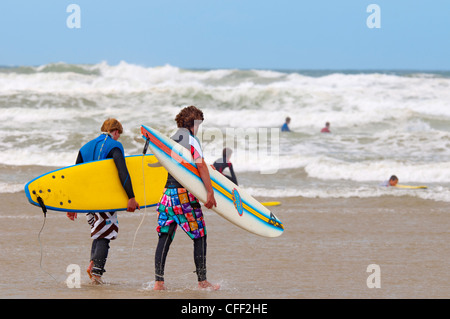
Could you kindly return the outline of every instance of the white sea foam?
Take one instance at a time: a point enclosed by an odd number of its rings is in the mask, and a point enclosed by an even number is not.
[[[289,189],[271,188],[257,188],[249,187],[245,189],[249,194],[255,197],[272,198],[283,201],[284,198],[295,197],[332,199],[347,198],[375,198],[383,196],[406,197],[415,197],[427,200],[450,202],[450,187],[444,187],[440,186],[422,190],[415,190],[401,189],[390,187],[378,187],[371,185],[364,185],[366,186],[350,187],[332,187],[310,188]]]
[[[0,193],[14,193],[19,192],[24,190],[24,183],[14,183],[0,182]]]
[[[0,69],[0,164],[15,166],[31,165],[60,167],[73,164],[80,146],[97,135],[104,118],[117,117],[126,128],[121,138],[128,155],[140,153],[144,144],[138,129],[141,124],[154,126],[164,132],[170,132],[175,127],[173,119],[182,106],[194,104],[203,110],[205,118],[203,132],[211,129],[226,133],[226,129],[262,129],[279,128],[287,115],[293,119],[289,127],[296,132],[269,137],[268,143],[276,152],[269,155],[259,140],[248,142],[238,138],[233,145],[234,153],[232,159],[237,173],[270,171],[274,178],[279,171],[304,172],[304,178],[336,183],[340,181],[363,182],[381,181],[393,174],[397,174],[402,182],[427,183],[450,183],[450,77],[446,74],[430,74],[331,72],[284,72],[269,70],[185,70],[173,66],[145,67],[124,62],[113,66],[104,62],[94,65],[71,65],[60,63],[35,67]],[[227,134],[222,139],[204,142],[206,160],[211,162],[220,156],[221,150],[232,134]],[[9,183],[6,177],[0,175],[1,193],[19,188]],[[332,134],[319,134],[320,130],[326,121],[330,121]],[[311,187],[310,194],[319,194],[322,190]],[[274,180],[268,177],[268,184],[274,184]],[[366,192],[380,195],[377,191]]]
[[[72,165],[74,164],[77,156],[77,152],[50,152],[40,149],[36,147],[30,147],[22,149],[15,149],[0,153],[0,163],[13,166],[28,165],[46,166],[53,167],[60,167]]]
[[[413,163],[406,163],[390,161],[363,162],[349,163],[327,159],[320,159],[305,166],[305,170],[308,176],[325,180],[337,180],[370,181],[383,180],[387,179],[392,175],[398,175],[402,182],[429,183],[439,182],[450,183],[450,162],[425,164]]]

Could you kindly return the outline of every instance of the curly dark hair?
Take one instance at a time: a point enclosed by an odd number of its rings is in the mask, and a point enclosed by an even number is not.
[[[196,120],[200,121],[204,121],[203,112],[196,107],[194,106],[189,106],[182,109],[175,118],[178,128],[189,128],[193,127]]]

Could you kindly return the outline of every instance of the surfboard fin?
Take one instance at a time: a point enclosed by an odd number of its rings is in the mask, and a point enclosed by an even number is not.
[[[46,216],[47,209],[41,197],[39,196],[38,195],[37,200],[39,204],[42,209],[44,216],[45,218]]]
[[[149,141],[150,141],[147,137],[146,140],[143,151],[143,155],[145,155],[147,151],[149,145]]]

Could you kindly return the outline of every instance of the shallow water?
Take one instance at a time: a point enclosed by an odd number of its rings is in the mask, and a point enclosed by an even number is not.
[[[1,195],[2,207],[0,211],[1,228],[0,247],[2,253],[0,291],[0,298],[134,298],[228,299],[355,298],[450,298],[450,280],[447,272],[450,260],[449,233],[448,229],[449,217],[446,204],[418,199],[390,197],[371,199],[284,199],[281,206],[274,207],[273,211],[283,222],[286,229],[282,236],[275,238],[264,238],[249,233],[234,226],[211,211],[205,211],[208,232],[208,280],[221,285],[220,291],[199,291],[196,286],[191,240],[179,230],[168,256],[166,271],[167,291],[159,292],[152,291],[154,276],[153,261],[157,238],[155,230],[156,214],[148,207],[143,221],[144,213],[119,213],[120,228],[118,240],[112,241],[104,278],[107,284],[103,286],[91,286],[85,271],[89,261],[90,246],[89,227],[82,215],[74,222],[67,219],[63,213],[49,212],[40,239],[42,243],[42,269],[40,265],[41,255],[38,234],[44,221],[41,209],[27,204],[23,193]],[[71,263],[81,267],[81,288],[69,288],[65,281],[71,273],[65,271]],[[379,264],[381,288],[367,288],[367,267],[372,264]],[[14,281],[7,276],[14,268]],[[141,221],[141,225],[134,242],[134,237]]]

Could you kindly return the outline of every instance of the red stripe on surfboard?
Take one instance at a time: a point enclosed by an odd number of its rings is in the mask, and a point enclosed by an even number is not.
[[[162,142],[153,134],[147,130],[143,127],[141,127],[141,131],[143,135],[147,137],[151,142],[169,156],[173,158],[187,169],[199,177],[200,177],[198,170],[198,169],[191,164],[185,161],[184,159],[174,152],[166,145]]]

